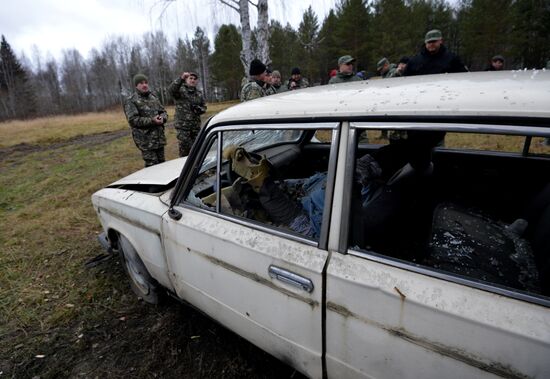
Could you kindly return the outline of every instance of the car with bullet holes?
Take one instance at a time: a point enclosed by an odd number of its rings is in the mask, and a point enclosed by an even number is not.
[[[476,378],[481,377],[550,378],[550,72],[542,70],[429,75],[321,86],[278,94],[236,105],[214,116],[203,126],[189,156],[140,170],[105,187],[91,197],[104,232],[99,239],[107,250],[120,254],[134,291],[147,302],[157,303],[166,293],[183,300],[302,373],[312,378]]]

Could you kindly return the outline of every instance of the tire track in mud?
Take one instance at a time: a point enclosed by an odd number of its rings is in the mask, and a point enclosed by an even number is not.
[[[4,148],[0,148],[0,162],[12,158],[18,159],[32,153],[54,150],[68,146],[82,146],[80,145],[93,146],[110,142],[116,139],[129,135],[131,130],[127,129],[124,129],[111,132],[106,132],[94,134],[76,136],[60,142],[48,144],[31,144],[23,143]]]
[[[0,148],[0,163],[10,158],[15,161],[11,163],[16,163],[18,159],[32,153],[54,150],[69,146],[80,146],[85,145],[86,147],[104,144],[131,134],[130,128],[108,132],[104,132],[86,135],[80,135],[58,142],[47,144],[31,144],[23,143],[8,147]],[[165,128],[173,128],[174,126],[173,122],[165,124]]]

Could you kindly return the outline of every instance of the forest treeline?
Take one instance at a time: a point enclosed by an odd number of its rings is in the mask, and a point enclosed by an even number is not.
[[[293,67],[299,67],[303,75],[314,85],[325,84],[339,56],[349,54],[357,58],[357,69],[374,73],[377,60],[384,57],[395,63],[401,56],[413,56],[422,45],[426,31],[436,28],[443,32],[444,40],[449,49],[459,55],[471,71],[484,70],[492,56],[499,54],[506,58],[505,69],[542,68],[550,58],[550,0],[462,0],[457,3],[443,0],[341,0],[322,21],[311,7],[304,12],[298,29],[271,19],[269,31],[269,46],[273,69],[278,69],[286,80]],[[244,73],[239,57],[242,41],[239,26],[230,24],[219,27],[212,42],[199,26],[192,37],[179,38],[172,44],[162,31],[144,34],[140,40],[132,40],[125,36],[110,37],[99,49],[92,49],[86,58],[76,49],[64,50],[60,58],[43,58],[38,50],[34,51],[32,59],[22,56],[17,57],[3,35],[0,46],[0,121],[12,119],[103,110],[120,103],[133,89],[131,78],[137,73],[145,73],[149,78],[150,85],[166,105],[171,102],[166,90],[170,82],[184,70],[198,72],[206,98],[211,101],[237,99]]]

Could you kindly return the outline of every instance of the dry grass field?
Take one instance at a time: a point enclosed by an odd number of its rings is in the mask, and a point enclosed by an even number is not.
[[[0,274],[0,378],[113,377],[298,377],[294,371],[195,311],[174,301],[157,307],[146,306],[134,297],[117,260],[110,260],[90,269],[84,267],[85,262],[103,252],[96,240],[100,227],[90,201],[91,194],[105,185],[142,167],[142,159],[132,140],[122,110],[108,112],[17,121],[0,124]],[[451,133],[446,139],[446,146],[521,151],[522,141],[515,137],[484,136],[476,138]],[[167,160],[177,157],[177,146],[174,129],[167,127]],[[210,105],[206,117],[233,104]],[[549,148],[541,146],[539,139],[533,142],[534,151],[548,153]],[[373,134],[370,139],[375,140],[379,137]]]

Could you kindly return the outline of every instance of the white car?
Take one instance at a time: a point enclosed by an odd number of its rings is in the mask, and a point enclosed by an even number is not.
[[[135,172],[95,193],[91,198],[104,230],[102,241],[109,250],[120,252],[135,293],[153,304],[166,292],[183,299],[238,334],[308,376],[316,378],[476,378],[481,377],[550,378],[550,149],[544,146],[550,137],[550,72],[538,71],[446,74],[330,85],[279,94],[233,106],[212,118],[202,130],[189,156]]]

